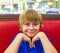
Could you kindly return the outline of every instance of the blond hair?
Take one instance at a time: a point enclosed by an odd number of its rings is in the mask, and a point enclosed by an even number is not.
[[[37,22],[41,24],[40,25],[42,24],[42,18],[41,14],[36,11],[37,10],[30,9],[28,10],[27,10],[20,14],[19,19],[19,24],[20,28],[21,28],[23,24],[29,21],[33,22]]]

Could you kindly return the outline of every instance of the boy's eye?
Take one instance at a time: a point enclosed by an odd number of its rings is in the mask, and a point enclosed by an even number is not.
[[[32,24],[34,26],[40,25],[37,23],[26,23],[23,25],[30,26]]]
[[[33,23],[33,25],[38,25],[38,23]]]
[[[25,23],[25,25],[29,26],[31,24],[29,23]]]

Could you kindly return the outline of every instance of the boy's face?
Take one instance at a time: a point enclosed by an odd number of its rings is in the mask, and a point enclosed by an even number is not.
[[[23,24],[21,30],[22,28],[22,32],[27,35],[27,36],[31,38],[35,36],[39,31],[40,27],[40,23],[36,22],[27,22]]]

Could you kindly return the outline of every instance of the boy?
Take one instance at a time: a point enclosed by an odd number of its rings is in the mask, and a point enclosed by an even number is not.
[[[4,53],[58,53],[56,49],[55,48],[48,39],[45,33],[43,32],[41,32],[39,31],[41,27],[42,23],[42,18],[41,14],[40,14],[36,11],[32,9],[28,9],[30,10],[27,10],[21,14],[20,13],[19,20],[19,29],[23,32],[18,34],[17,35],[14,40],[6,50]]]

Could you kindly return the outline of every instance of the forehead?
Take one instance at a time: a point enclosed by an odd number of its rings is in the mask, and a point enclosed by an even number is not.
[[[30,20],[25,20],[27,21],[23,21],[23,23],[41,23],[37,21],[32,20],[34,21]]]
[[[26,17],[22,20],[20,20],[24,23],[29,22],[38,22],[39,24],[40,20],[41,19],[35,18],[30,18],[32,17],[28,18],[30,17]]]
[[[39,24],[40,26],[40,23],[36,22],[26,21],[28,22],[22,23],[25,24]]]
[[[29,21],[24,22],[27,23],[38,23],[40,22]]]

